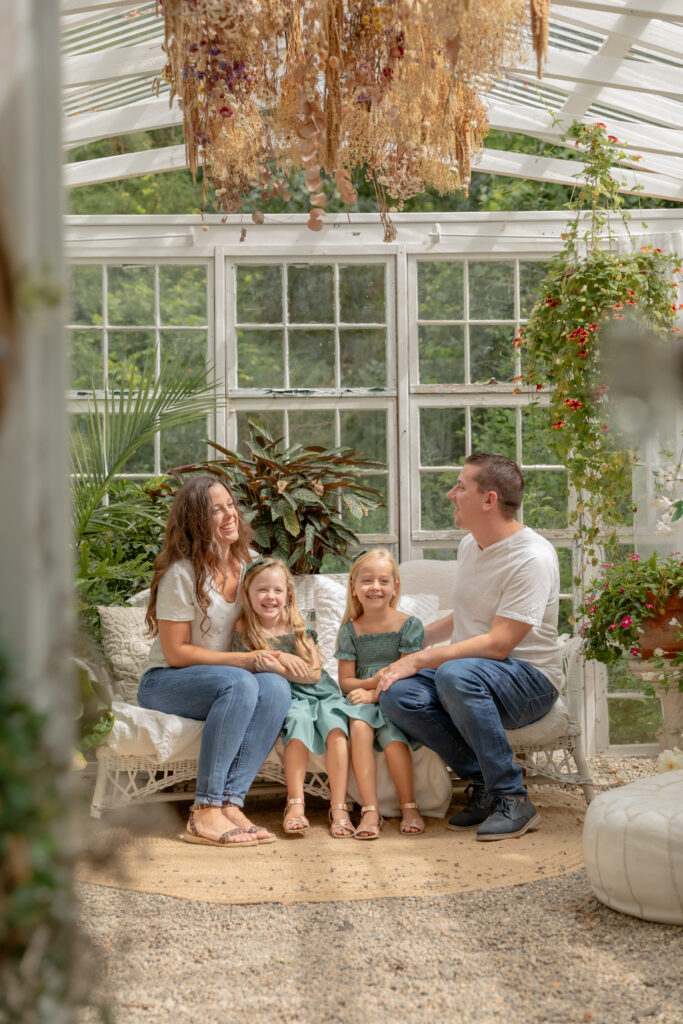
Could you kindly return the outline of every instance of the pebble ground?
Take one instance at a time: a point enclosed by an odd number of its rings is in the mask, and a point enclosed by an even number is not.
[[[80,1012],[80,1024],[94,1024],[103,1018],[95,1007],[107,1005],[113,1024],[232,1024],[233,1020],[306,1024],[490,1024],[539,1024],[550,1021],[565,1024],[683,1024],[683,928],[650,923],[613,912],[595,900],[583,869],[568,875],[512,887],[447,896],[306,904],[215,905],[80,884],[83,928],[93,957],[88,973],[91,1007]],[[592,759],[591,768],[600,787],[622,784],[653,772],[652,759]]]

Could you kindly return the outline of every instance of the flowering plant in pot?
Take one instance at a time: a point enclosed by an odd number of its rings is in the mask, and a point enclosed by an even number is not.
[[[663,712],[663,725],[658,735],[663,748],[680,744],[683,725],[683,555],[677,553],[667,556],[654,554],[646,559],[634,553],[615,563],[604,563],[600,576],[592,584],[580,609],[583,620],[580,630],[583,650],[586,656],[605,664],[614,663],[625,655],[630,657],[630,669],[644,681],[646,693],[659,695]]]

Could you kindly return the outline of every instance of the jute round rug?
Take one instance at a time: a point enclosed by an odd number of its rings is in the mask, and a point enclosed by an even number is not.
[[[428,819],[424,836],[409,838],[399,835],[397,819],[386,821],[379,841],[334,840],[328,833],[322,801],[309,801],[310,832],[303,838],[286,838],[280,829],[282,799],[247,808],[254,819],[272,829],[279,837],[275,844],[239,849],[189,845],[179,838],[185,825],[177,810],[157,805],[139,810],[134,820],[114,826],[98,823],[93,842],[93,855],[78,864],[77,879],[106,886],[219,904],[319,902],[450,894],[486,888],[515,885],[575,870],[583,865],[581,841],[585,802],[579,794],[555,790],[532,791],[533,800],[541,815],[540,828],[518,839],[495,842],[476,842],[473,832],[461,833],[447,830],[443,820]]]

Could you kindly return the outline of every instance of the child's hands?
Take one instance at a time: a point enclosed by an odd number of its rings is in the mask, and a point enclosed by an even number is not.
[[[286,675],[290,675],[300,679],[305,679],[311,675],[311,670],[306,661],[297,655],[283,652],[279,658],[279,663],[282,667]]]
[[[281,659],[275,653],[267,651],[254,651],[253,670],[259,672],[271,671],[279,666]]]
[[[354,705],[376,703],[378,699],[374,691],[361,688],[357,688],[346,694],[347,700]]]

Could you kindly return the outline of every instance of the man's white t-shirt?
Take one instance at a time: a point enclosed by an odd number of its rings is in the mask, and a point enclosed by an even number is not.
[[[235,623],[241,614],[242,608],[240,591],[245,566],[241,567],[237,600],[233,603],[227,602],[211,580],[208,585],[209,604],[206,610],[207,619],[197,604],[195,596],[195,573],[190,559],[183,559],[172,564],[159,582],[156,611],[157,619],[191,623],[190,644],[221,652],[228,651]],[[148,659],[141,675],[153,668],[170,668],[163,655],[160,638],[156,635]]]
[[[510,656],[524,661],[538,669],[559,689],[562,678],[561,657],[557,631],[560,581],[557,555],[552,543],[525,526],[510,536],[481,550],[471,533],[461,541],[458,552],[453,593],[453,627],[452,642],[462,641],[488,632],[496,615],[529,624],[533,626],[517,647],[510,652]]]

